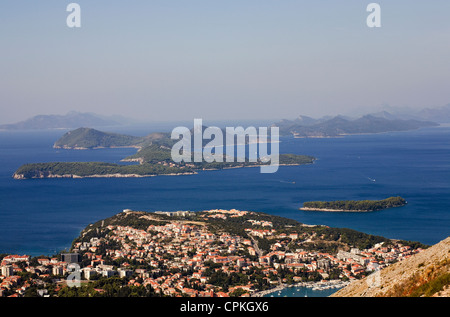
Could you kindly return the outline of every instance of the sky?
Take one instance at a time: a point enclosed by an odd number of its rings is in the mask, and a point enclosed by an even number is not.
[[[354,115],[377,111],[385,107],[438,107],[450,103],[450,0],[421,1],[411,0],[377,1],[381,8],[381,28],[370,28],[366,25],[368,0],[309,0],[129,0],[125,1],[1,0],[0,8],[0,124],[17,122],[39,114],[65,114],[71,111],[92,112],[104,115],[120,115],[145,121],[189,120],[199,118],[212,120],[257,119],[292,119],[300,115],[316,117],[339,114]],[[81,28],[69,28],[66,23],[67,16],[66,7],[73,1],[81,6]]]

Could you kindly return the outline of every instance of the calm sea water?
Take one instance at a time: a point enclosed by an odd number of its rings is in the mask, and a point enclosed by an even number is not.
[[[278,292],[274,292],[266,295],[263,297],[327,297],[338,291],[340,289],[334,289],[314,290],[310,289],[312,288],[302,287],[287,287]]]
[[[0,253],[13,253],[35,255],[50,255],[69,247],[72,241],[88,224],[116,214],[127,208],[146,211],[202,210],[220,208],[259,211],[290,218],[309,224],[323,224],[335,227],[344,227],[391,238],[419,241],[428,244],[435,244],[450,235],[450,128],[440,127],[409,132],[351,136],[326,139],[305,139],[283,138],[280,147],[282,153],[308,154],[319,158],[313,165],[282,167],[274,174],[261,174],[259,168],[236,169],[202,172],[197,175],[183,176],[161,176],[148,178],[112,179],[68,179],[14,180],[11,176],[21,164],[35,162],[66,161],[105,161],[118,163],[123,157],[135,153],[135,149],[108,149],[77,151],[52,149],[52,144],[66,131],[0,132]],[[315,200],[360,199],[381,199],[399,194],[408,201],[408,206],[371,213],[329,213],[298,211],[304,201]]]

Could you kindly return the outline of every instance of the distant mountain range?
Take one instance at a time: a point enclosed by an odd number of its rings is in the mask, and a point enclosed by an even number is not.
[[[438,126],[440,124],[430,121],[422,121],[414,119],[398,119],[386,112],[378,114],[367,115],[354,119],[342,116],[328,117],[317,119],[305,116],[300,116],[293,120],[283,120],[272,125],[280,128],[280,135],[293,135],[296,137],[333,137],[354,134],[366,134],[387,132],[404,131],[412,130],[424,127]]]
[[[82,126],[96,127],[115,126],[123,124],[123,118],[119,118],[105,117],[92,113],[69,112],[67,115],[38,115],[24,121],[11,124],[6,124],[0,125],[0,129],[5,130],[29,130],[52,129],[73,129]]]
[[[422,121],[430,121],[440,123],[450,123],[450,104],[448,104],[443,106],[434,108],[415,109],[403,108],[395,108],[387,106],[386,110],[370,114],[378,117],[382,117],[388,119],[405,119],[403,120],[412,119]]]
[[[450,104],[437,108],[428,108],[421,110],[412,116],[416,118],[422,118],[420,119],[425,120],[434,121],[440,123],[449,123],[450,121]]]
[[[358,118],[353,118],[346,116],[325,116],[317,119],[302,115],[294,119],[289,120],[285,119],[275,123],[274,126],[278,126],[283,134],[292,134],[305,137],[321,137],[334,136],[359,133],[373,133],[395,131],[405,131],[430,126],[435,126],[439,123],[450,123],[450,104],[444,106],[435,108],[427,108],[419,110],[405,109],[395,108],[387,106],[388,111],[381,111],[365,115]],[[54,129],[75,129],[81,127],[98,128],[150,124],[154,125],[156,121],[147,123],[116,115],[104,116],[93,113],[84,113],[73,111],[63,115],[37,115],[26,120],[10,124],[0,124],[0,130],[31,130]]]

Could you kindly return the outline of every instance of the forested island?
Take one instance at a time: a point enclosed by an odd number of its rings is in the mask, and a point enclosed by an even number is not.
[[[73,130],[66,133],[54,143],[53,147],[59,149],[81,149],[79,150],[102,148],[127,147],[132,147],[141,149],[153,144],[168,145],[172,145],[173,141],[170,137],[169,133],[162,133],[157,132],[141,137],[123,134],[100,131],[92,128],[80,128]]]
[[[190,175],[202,170],[216,170],[232,168],[253,167],[267,165],[271,163],[260,160],[252,161],[246,160],[239,162],[236,158],[229,162],[224,155],[223,162],[205,162],[173,162],[171,155],[171,147],[175,141],[171,139],[169,133],[153,133],[143,137],[139,137],[105,132],[87,128],[80,128],[65,134],[54,143],[54,148],[75,150],[80,149],[110,148],[117,147],[134,147],[139,149],[136,154],[127,157],[121,160],[127,162],[135,162],[139,164],[119,164],[103,162],[61,162],[31,163],[20,166],[13,175],[13,179],[58,178],[114,177],[147,177],[161,175]],[[315,158],[311,156],[291,154],[279,154],[279,165],[301,165],[314,163]]]
[[[177,163],[167,160],[152,162],[142,162],[142,164],[130,165],[123,165],[111,163],[99,162],[63,162],[35,163],[25,164],[18,168],[12,177],[16,179],[55,178],[66,178],[111,177],[147,177],[161,175],[191,175],[203,170],[217,170],[231,168],[239,168],[257,166],[269,164],[261,161],[255,162],[215,162],[209,163],[205,162],[197,163]],[[280,154],[280,165],[297,165],[310,164],[314,162],[314,158],[309,156],[286,154]]]
[[[314,211],[339,212],[368,212],[403,206],[407,204],[406,200],[403,198],[398,196],[396,197],[390,197],[386,199],[382,200],[350,200],[328,201],[312,201],[303,203],[303,207],[299,210]]]

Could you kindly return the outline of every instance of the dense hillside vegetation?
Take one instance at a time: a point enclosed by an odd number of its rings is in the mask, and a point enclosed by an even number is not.
[[[17,179],[50,178],[56,178],[63,177],[67,178],[86,177],[118,177],[122,176],[126,177],[151,176],[173,174],[192,174],[199,170],[221,169],[239,167],[246,167],[262,165],[268,163],[254,162],[217,162],[207,163],[207,162],[188,164],[174,164],[171,160],[169,150],[156,149],[155,151],[149,151],[138,165],[123,165],[111,163],[97,162],[62,162],[40,163],[32,163],[23,165],[17,169],[13,176]],[[307,156],[297,155],[299,156],[287,156],[286,163],[299,165],[312,163],[314,158]],[[280,157],[280,164],[284,163],[283,154]]]
[[[159,164],[149,164],[147,163],[139,165],[122,165],[110,163],[96,162],[56,162],[52,163],[38,163],[26,164],[20,167],[14,174],[14,178],[19,179],[46,178],[68,177],[66,178],[79,177],[108,176],[108,177],[121,176],[150,176],[177,173],[193,173],[193,169],[188,167],[182,167],[170,166]]]
[[[86,149],[104,147],[117,147],[136,146],[142,142],[142,138],[138,137],[120,134],[103,132],[94,129],[86,128],[80,128],[73,131],[70,131],[63,135],[60,139],[55,142],[54,147],[57,148],[71,148]]]
[[[325,210],[358,211],[375,211],[390,208],[403,206],[406,204],[406,200],[401,197],[392,197],[382,200],[361,200],[357,201],[353,200],[333,201],[317,201],[305,202],[303,205],[303,209],[320,210]]]

